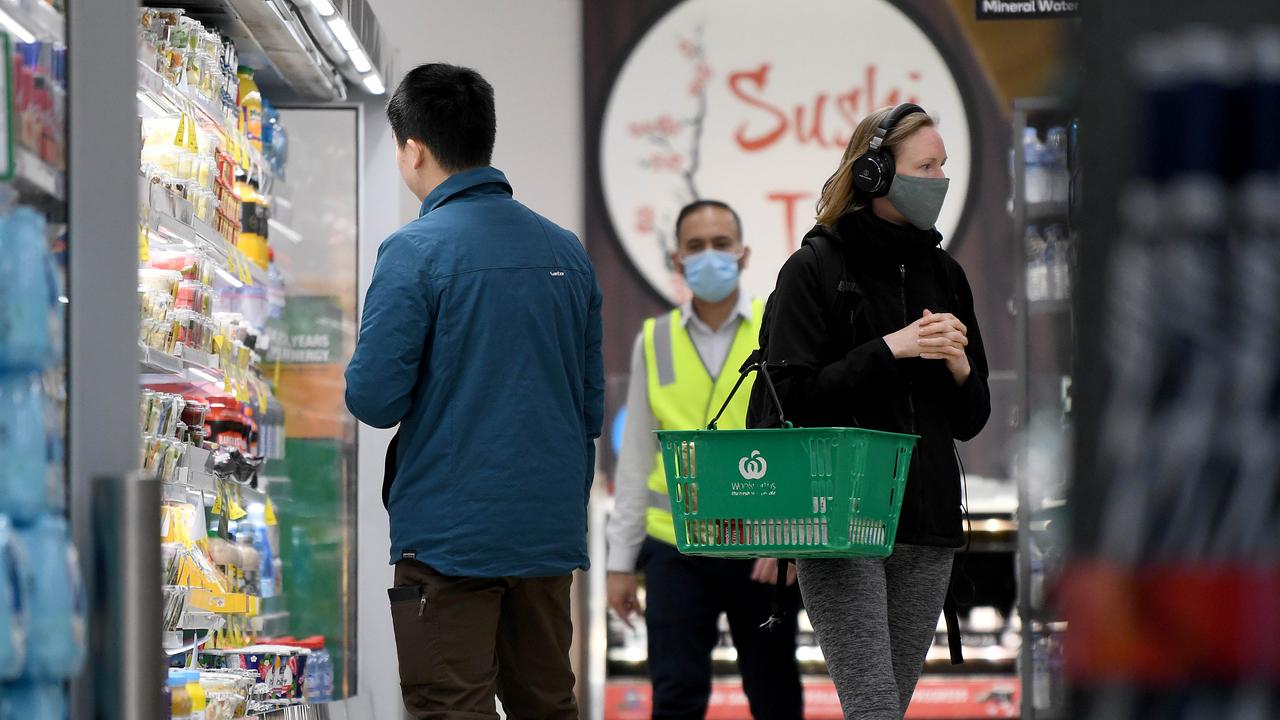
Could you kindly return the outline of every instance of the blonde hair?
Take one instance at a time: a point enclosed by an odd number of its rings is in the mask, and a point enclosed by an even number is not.
[[[825,183],[816,207],[817,224],[834,226],[840,217],[848,212],[859,210],[868,204],[865,198],[858,198],[854,182],[853,166],[856,160],[867,151],[878,127],[894,108],[885,107],[870,114],[861,121],[855,130],[846,149],[838,169]],[[916,112],[900,118],[880,146],[891,152],[919,129],[936,125],[934,119],[926,113]]]

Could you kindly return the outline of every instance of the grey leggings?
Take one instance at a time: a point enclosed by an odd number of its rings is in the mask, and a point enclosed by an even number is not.
[[[949,582],[954,554],[953,549],[899,544],[888,559],[856,559],[798,560],[798,575],[805,606],[821,647],[838,694],[846,720],[899,720],[904,716],[934,637]]]

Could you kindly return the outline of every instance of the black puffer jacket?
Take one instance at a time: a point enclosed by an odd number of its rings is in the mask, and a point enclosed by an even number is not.
[[[963,545],[960,475],[952,441],[973,439],[984,426],[990,414],[988,367],[968,281],[959,264],[939,247],[939,233],[891,224],[866,209],[845,215],[834,230],[820,226],[810,233],[827,234],[836,253],[823,254],[809,242],[790,258],[781,271],[762,328],[762,346],[788,419],[800,427],[856,427],[921,435],[912,461],[896,538],[899,543],[953,547]],[[971,374],[964,386],[957,386],[942,360],[895,360],[883,338],[920,318],[926,308],[935,313],[951,312],[968,327]],[[754,383],[750,427],[770,426],[763,382]],[[844,260],[843,272],[821,263]],[[839,293],[825,286],[838,283]]]

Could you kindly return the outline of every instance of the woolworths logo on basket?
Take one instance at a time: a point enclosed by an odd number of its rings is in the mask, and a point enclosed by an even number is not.
[[[754,450],[749,457],[740,458],[739,467],[740,474],[744,480],[760,480],[764,478],[767,472],[767,462],[758,450]]]

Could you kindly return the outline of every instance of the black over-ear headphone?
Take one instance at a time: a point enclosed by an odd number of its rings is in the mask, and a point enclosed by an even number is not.
[[[882,197],[887,194],[895,176],[896,169],[893,154],[882,147],[884,140],[900,120],[909,114],[926,112],[919,106],[912,103],[902,103],[887,114],[877,128],[867,151],[853,162],[854,185],[856,189],[871,198]]]

